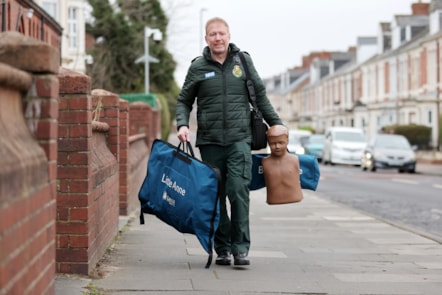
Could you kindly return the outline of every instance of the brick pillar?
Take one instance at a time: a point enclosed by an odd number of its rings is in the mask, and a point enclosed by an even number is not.
[[[91,82],[90,77],[62,68],[59,75],[60,87],[60,109],[59,132],[57,215],[57,271],[63,273],[90,274],[118,232],[118,188],[119,184],[118,173],[119,135],[119,101],[118,97],[105,91],[100,92],[105,96],[101,100],[96,96],[91,96]]]
[[[126,100],[120,99],[120,139],[119,162],[119,180],[120,184],[119,189],[119,214],[126,216],[129,214],[128,209],[128,188],[129,166],[128,162],[129,140],[129,104]]]
[[[118,96],[115,94],[106,90],[100,89],[96,89],[92,91],[92,104],[93,120],[97,118],[100,122],[104,122],[108,124],[109,128],[107,142],[109,149],[118,161],[119,156],[120,126],[120,111],[119,104],[120,100]]]
[[[0,191],[0,294],[54,294],[55,262],[55,214],[57,138],[58,94],[58,82],[54,75],[58,70],[59,52],[49,45],[14,32],[5,32],[0,35]]]
[[[88,274],[89,270],[88,259],[89,232],[88,217],[89,193],[91,189],[91,183],[90,178],[92,169],[90,165],[92,141],[91,142],[92,132],[91,123],[92,119],[90,89],[91,91],[91,82],[89,77],[62,68],[59,75],[60,91],[58,169],[57,217],[56,264],[57,273],[75,273]]]

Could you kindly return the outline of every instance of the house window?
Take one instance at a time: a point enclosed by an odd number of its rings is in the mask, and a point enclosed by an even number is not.
[[[414,112],[410,112],[409,115],[409,124],[416,124],[416,113]]]
[[[77,43],[78,37],[78,9],[75,7],[69,7],[68,12],[68,24],[69,48],[72,49],[77,49],[78,45],[78,41]]]
[[[428,111],[428,123],[431,124],[432,122],[432,111]]]
[[[58,5],[57,0],[46,0],[42,2],[42,8],[53,18],[58,21],[59,21],[58,11]]]
[[[401,27],[400,30],[400,39],[401,43],[405,41],[406,39],[406,27]]]

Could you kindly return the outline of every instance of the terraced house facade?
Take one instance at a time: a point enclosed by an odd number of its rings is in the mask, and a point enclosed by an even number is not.
[[[345,52],[313,52],[303,57],[302,65],[279,75],[265,80],[269,96],[288,127],[310,126],[319,132],[324,132],[325,128],[331,126],[352,126],[362,128],[369,137],[381,130],[383,126],[395,124],[416,124],[430,126],[432,130],[431,146],[436,147],[439,140],[439,122],[441,114],[440,106],[442,31],[442,0],[433,0],[428,3],[419,2],[411,5],[411,15],[395,15],[391,22],[379,23],[377,36],[369,37],[358,37],[356,47],[351,47]]]

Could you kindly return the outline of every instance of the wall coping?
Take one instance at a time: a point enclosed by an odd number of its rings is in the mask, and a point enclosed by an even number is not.
[[[141,134],[137,134],[129,136],[128,141],[129,139],[129,143],[135,142],[139,140],[145,140],[143,139],[147,138],[147,134],[143,133],[139,133]]]
[[[31,86],[32,82],[32,76],[25,72],[12,67],[6,64],[0,63],[0,84],[6,87],[16,89],[25,94]]]
[[[92,131],[95,132],[105,133],[109,131],[110,127],[107,123],[103,122],[96,121],[92,121],[91,123],[92,127]]]

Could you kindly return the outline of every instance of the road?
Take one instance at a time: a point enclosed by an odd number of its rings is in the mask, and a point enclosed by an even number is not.
[[[398,173],[397,170],[379,170],[375,173],[362,171],[359,167],[340,165],[330,166],[320,165],[321,173],[321,179],[317,191],[322,196],[337,202],[342,203],[380,218],[397,225],[411,229],[442,242],[442,177],[417,174]]]

